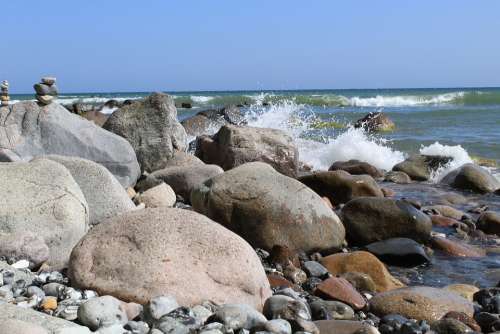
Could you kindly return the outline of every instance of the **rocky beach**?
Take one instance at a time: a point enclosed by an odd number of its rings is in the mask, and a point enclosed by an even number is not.
[[[369,138],[391,133],[405,145],[410,135],[396,132],[406,126],[400,116],[373,109],[345,123],[318,111],[311,120],[310,114],[284,112],[299,104],[269,95],[249,101],[225,97],[223,105],[193,105],[194,100],[163,93],[92,103],[62,103],[55,77],[44,77],[36,85],[33,97],[12,101],[7,80],[1,83],[0,120],[0,334],[189,334],[193,333],[212,334],[455,334],[500,332],[500,183],[495,155],[472,159],[461,149],[427,141],[422,149],[404,154]],[[341,128],[345,131],[333,141],[327,141],[321,136]]]

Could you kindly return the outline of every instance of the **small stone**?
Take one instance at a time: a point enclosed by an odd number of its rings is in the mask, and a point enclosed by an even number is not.
[[[375,292],[376,290],[376,285],[372,278],[368,274],[364,273],[356,272],[347,272],[342,274],[339,276],[344,278],[351,283],[356,290],[364,292]]]
[[[307,261],[303,263],[303,268],[307,275],[311,277],[324,277],[328,274],[328,270],[322,265],[318,262],[314,261]]]
[[[45,311],[55,310],[57,307],[57,298],[52,296],[46,296],[42,301],[40,305],[41,308]]]
[[[53,282],[51,283],[45,284],[42,288],[46,296],[52,296],[58,298],[61,296],[65,288],[66,287],[62,284]]]
[[[27,288],[26,296],[29,297],[36,296],[40,302],[45,296],[45,294],[43,290],[36,286],[31,286]]]
[[[281,319],[275,319],[268,321],[264,326],[264,330],[270,333],[277,334],[290,334],[292,333],[292,329],[290,324],[288,321]]]
[[[146,334],[149,332],[149,328],[148,324],[142,321],[129,321],[123,328],[131,332],[131,334]]]
[[[128,322],[127,316],[121,305],[121,301],[111,296],[104,296],[100,297],[94,298],[83,303],[78,310],[78,320],[84,325],[95,331],[101,327],[108,327],[116,324],[123,325]]]
[[[331,277],[324,281],[316,287],[315,295],[319,296],[323,296],[330,299],[338,300],[347,304],[354,308],[354,309],[359,310],[365,307],[366,303],[364,299],[346,279],[337,277]]]
[[[311,330],[315,328],[314,324],[311,321],[311,315],[307,305],[303,302],[287,296],[281,295],[274,295],[266,300],[263,311],[264,315],[269,319],[284,319],[290,322],[293,331],[306,330],[306,328]]]
[[[13,268],[20,269],[24,269],[28,268],[30,264],[29,261],[25,260],[21,260],[19,261],[18,261],[13,264],[12,265]]]
[[[285,277],[292,281],[294,283],[299,285],[304,283],[307,279],[307,277],[306,273],[302,270],[293,266],[294,265],[290,265],[285,268],[283,274],[284,272]]]
[[[243,329],[251,329],[257,327],[262,327],[267,321],[266,317],[251,307],[245,304],[226,304],[220,306],[214,314],[207,320],[210,322],[220,322],[228,329],[234,330]]]
[[[35,84],[34,87],[35,91],[37,95],[46,96],[44,95],[57,96],[58,94],[57,87],[54,85],[50,86],[45,84]]]
[[[171,312],[178,308],[179,306],[175,298],[171,296],[159,296],[151,299],[144,309],[144,316],[147,321],[153,322],[159,320],[162,316],[166,315]]]
[[[47,105],[53,102],[54,98],[53,96],[47,95],[38,95],[37,93],[36,97],[39,102],[45,105]]]
[[[337,301],[331,301],[323,300],[318,298],[310,304],[313,320],[350,320],[354,319],[355,315],[354,310],[348,305],[344,303]]]
[[[146,208],[169,207],[175,206],[176,198],[176,194],[170,186],[165,183],[162,183],[158,185],[147,190],[140,194],[135,197],[135,201],[139,203],[144,203]]]
[[[50,86],[55,84],[56,83],[56,79],[55,77],[51,77],[47,76],[48,77],[42,77],[41,80],[42,83]]]

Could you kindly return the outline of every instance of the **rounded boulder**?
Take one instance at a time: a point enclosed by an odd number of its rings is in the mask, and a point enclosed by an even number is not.
[[[109,219],[93,228],[77,245],[73,250],[70,261],[69,274],[75,285],[81,288],[96,290],[100,294],[111,295],[122,300],[144,304],[156,296],[167,295],[175,297],[179,304],[189,306],[199,304],[205,300],[211,300],[217,303],[246,303],[260,310],[265,300],[271,293],[263,268],[254,250],[242,239],[222,226],[199,214],[186,210],[171,208],[155,208],[134,211]]]

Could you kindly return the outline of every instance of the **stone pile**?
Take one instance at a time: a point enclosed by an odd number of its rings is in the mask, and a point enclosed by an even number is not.
[[[37,100],[44,105],[48,105],[57,97],[58,93],[57,87],[55,83],[56,83],[56,77],[42,77],[41,82],[34,85]]]
[[[2,106],[6,106],[9,104],[9,100],[10,100],[8,91],[9,85],[8,81],[6,80],[4,80],[0,85],[0,92],[1,90],[0,99],[0,105]]]

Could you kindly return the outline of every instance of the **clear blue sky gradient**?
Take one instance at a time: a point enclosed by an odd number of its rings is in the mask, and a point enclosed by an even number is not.
[[[500,86],[500,0],[469,1],[453,0],[386,1],[382,0],[349,1],[317,0],[313,1],[249,0],[149,1],[111,0],[65,1],[2,0],[1,14],[2,38],[0,49],[0,79],[10,79],[13,93],[32,93],[32,85],[44,74],[57,75],[60,89],[66,92],[88,92],[178,90],[212,90],[342,88]]]

